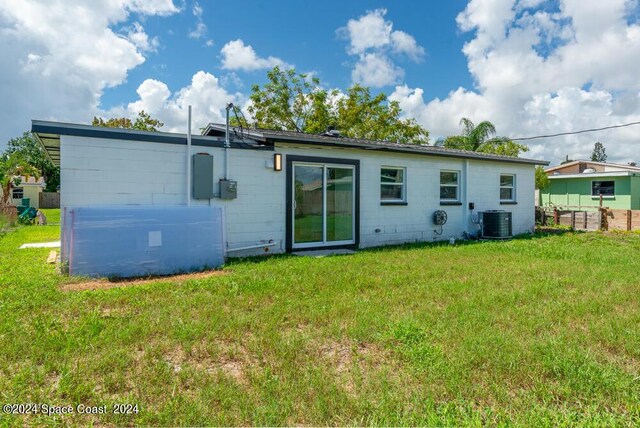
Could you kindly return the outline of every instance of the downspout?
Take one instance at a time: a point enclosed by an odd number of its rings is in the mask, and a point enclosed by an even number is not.
[[[462,199],[461,201],[463,205],[463,230],[465,233],[469,233],[469,222],[471,213],[469,212],[468,197],[468,182],[469,184],[468,175],[468,159],[465,159],[463,163],[463,169],[462,174],[464,182],[462,184]]]
[[[192,108],[190,104],[188,107],[188,117],[187,140],[187,149],[186,172],[186,205],[189,206],[191,205],[191,143],[191,122]]]
[[[224,154],[225,160],[224,179],[228,181],[229,163],[229,155],[228,150],[230,146],[229,123],[229,111],[234,107],[232,102],[226,105],[226,120],[225,137]]]

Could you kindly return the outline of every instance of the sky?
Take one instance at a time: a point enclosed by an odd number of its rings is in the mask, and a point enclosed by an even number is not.
[[[164,131],[186,132],[188,105],[192,105],[194,130],[224,119],[224,106],[230,102],[246,108],[252,85],[265,83],[267,70],[276,65],[319,77],[324,87],[344,91],[357,82],[398,102],[405,116],[413,118],[430,131],[431,140],[459,133],[462,116],[477,123],[486,119],[495,124],[499,135],[514,138],[587,129],[640,121],[640,0],[538,0],[360,1],[246,0],[242,2],[193,0],[2,0],[0,10],[0,150],[8,140],[30,129],[31,118],[89,124],[93,117],[135,116],[142,109],[164,122]],[[549,160],[554,165],[565,159],[588,159],[596,141],[604,143],[610,162],[640,161],[640,125],[600,132],[529,141],[526,157]]]

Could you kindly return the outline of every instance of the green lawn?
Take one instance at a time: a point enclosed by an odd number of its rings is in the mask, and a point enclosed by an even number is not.
[[[0,425],[111,425],[480,425],[509,423],[528,426],[585,425],[640,425],[640,235],[571,234],[461,245],[416,245],[359,252],[355,255],[314,259],[286,256],[231,262],[227,275],[90,292],[60,292],[60,283],[79,280],[61,277],[45,262],[49,249],[16,250],[20,243],[57,240],[58,226],[17,228],[0,239],[0,403],[47,403],[56,405],[138,403],[139,414],[127,416],[0,416]]]

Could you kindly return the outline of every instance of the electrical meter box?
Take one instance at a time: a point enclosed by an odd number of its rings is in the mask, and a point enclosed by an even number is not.
[[[232,180],[227,180],[223,179],[219,181],[220,185],[220,199],[237,199],[237,182]]]
[[[213,163],[213,156],[206,154],[194,154],[192,158],[192,194],[194,199],[209,199],[213,198],[214,194]]]

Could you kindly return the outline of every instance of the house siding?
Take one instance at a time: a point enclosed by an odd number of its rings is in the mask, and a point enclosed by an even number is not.
[[[513,233],[517,234],[532,231],[534,224],[534,165],[373,151],[342,148],[324,148],[276,143],[275,151],[285,156],[290,155],[360,160],[360,247],[454,238],[461,238],[464,232],[475,233],[479,227],[471,221],[477,218],[477,212],[490,209],[503,209],[513,212]],[[61,140],[61,207],[97,205],[178,205],[186,203],[186,148],[182,145],[71,136],[62,135]],[[209,200],[192,200],[192,205],[212,205],[225,207],[226,217],[226,240],[229,250],[273,241],[277,244],[270,251],[281,252],[285,250],[286,172],[275,172],[270,165],[274,152],[231,149],[229,153],[229,178],[238,182],[237,199],[227,201],[216,198]],[[380,170],[382,166],[406,167],[407,205],[383,206],[380,202]],[[439,196],[439,174],[442,169],[461,171],[461,206],[441,206]],[[516,174],[516,205],[500,205],[499,185],[501,173]],[[224,177],[224,149],[198,146],[192,148],[192,153],[206,153],[214,156],[214,183]],[[433,212],[441,209],[447,212],[448,220],[439,236],[431,219]],[[239,255],[262,253],[261,249],[232,254]],[[468,210],[469,201],[475,204],[475,211]]]
[[[542,197],[542,202],[543,206],[555,205],[556,206],[568,206],[576,208],[591,209],[597,209],[600,201],[598,197],[591,196],[591,185],[592,181],[615,181],[615,197],[605,197],[602,205],[614,209],[634,209],[635,203],[632,199],[633,190],[632,185],[632,180],[639,177],[621,176],[619,177],[607,177],[559,178],[551,179],[549,189],[543,192]]]
[[[630,200],[631,208],[629,209],[636,210],[640,210],[640,176],[630,176],[630,189],[631,187]]]

